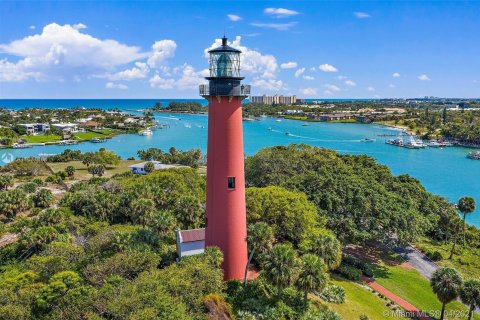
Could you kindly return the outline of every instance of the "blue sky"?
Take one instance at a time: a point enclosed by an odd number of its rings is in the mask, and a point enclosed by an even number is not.
[[[450,97],[480,97],[480,1],[443,1],[354,1],[278,1],[156,1],[54,2],[44,1],[28,2],[0,1],[0,98],[198,98],[197,87],[203,80],[208,64],[204,53],[225,32],[232,44],[244,51],[242,65],[245,82],[253,84],[253,94],[295,94],[300,97],[317,98],[375,98],[431,96]]]

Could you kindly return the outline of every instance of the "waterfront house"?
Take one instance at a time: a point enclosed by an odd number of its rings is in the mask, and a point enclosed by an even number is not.
[[[174,165],[162,164],[161,162],[157,161],[148,161],[140,163],[129,166],[130,169],[133,174],[147,174],[146,170],[145,172],[145,167],[146,163],[151,162],[154,164],[154,170],[159,170],[166,169],[184,167],[179,165]]]
[[[100,126],[98,122],[92,120],[88,120],[90,121],[87,121],[81,125],[83,127],[89,129],[96,129],[100,128]]]
[[[17,126],[24,128],[27,135],[37,135],[38,133],[42,133],[46,132],[50,130],[50,125],[45,123],[35,123],[31,124],[20,124]]]
[[[189,256],[203,253],[205,249],[205,227],[200,229],[184,230],[176,230],[176,240],[177,254],[179,259],[186,256]]]
[[[81,132],[85,130],[80,129],[78,124],[74,123],[54,123],[56,124],[52,124],[52,127],[59,131],[73,133]]]

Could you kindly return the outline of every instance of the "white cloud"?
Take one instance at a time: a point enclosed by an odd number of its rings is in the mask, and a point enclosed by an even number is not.
[[[303,68],[301,68],[297,70],[296,71],[294,75],[296,78],[297,78],[302,75],[305,71],[305,70],[304,66]]]
[[[17,63],[9,63],[6,59],[0,60],[0,82],[20,82],[30,78],[33,78],[39,80],[43,77],[39,72],[27,71],[29,66],[28,65],[29,60],[25,59],[20,61]]]
[[[393,84],[389,84],[389,88],[395,88],[395,85]]]
[[[312,96],[317,94],[317,90],[315,88],[307,87],[309,88],[300,89],[300,92],[304,95],[308,96]]]
[[[297,63],[295,62],[286,62],[288,63],[283,63],[279,66],[283,69],[290,69],[295,68],[297,67]]]
[[[197,72],[191,65],[185,64],[184,65],[174,68],[174,74],[180,74],[180,77],[176,79],[172,78],[162,78],[158,72],[153,77],[149,79],[150,86],[153,88],[165,89],[169,89],[176,88],[180,90],[197,89],[200,84],[205,83],[204,76],[208,75],[208,70],[202,70]]]
[[[155,74],[149,81],[150,85],[152,88],[169,89],[173,88],[175,85],[175,80],[173,79],[166,79],[162,78],[159,74]]]
[[[263,23],[255,22],[249,24],[256,27],[276,29],[276,30],[283,31],[284,31],[288,30],[297,24],[297,22],[281,23]]]
[[[206,81],[202,76],[202,71],[198,72],[195,71],[193,67],[185,63],[182,67],[182,76],[177,82],[177,87],[182,90],[189,89],[194,89],[198,88],[198,86]]]
[[[393,78],[397,78],[401,77],[400,73],[396,72],[392,74],[392,76]]]
[[[136,62],[134,67],[133,68],[118,72],[112,75],[107,76],[108,79],[113,80],[125,80],[129,81],[131,80],[145,78],[148,74],[150,69],[149,68],[146,63],[140,62]]]
[[[267,8],[263,11],[267,14],[272,15],[278,18],[290,17],[291,16],[297,15],[300,13],[298,12],[290,9],[280,8]]]
[[[114,82],[109,82],[104,86],[108,89],[117,89],[124,90],[128,89],[128,86],[123,84],[113,83]]]
[[[340,91],[340,88],[338,86],[331,84],[325,84],[325,86],[327,90],[328,91],[332,92],[336,92]]]
[[[252,83],[253,87],[259,88],[270,91],[279,91],[283,89],[283,83],[281,80],[271,79],[260,79],[256,78]]]
[[[354,12],[354,16],[359,19],[363,19],[372,17],[367,13],[363,12]]]
[[[356,83],[354,81],[350,80],[346,80],[345,83],[347,86],[356,86]]]
[[[152,68],[159,68],[165,65],[167,59],[174,57],[177,45],[173,40],[166,39],[164,40],[156,41],[152,46],[152,51],[149,56],[147,61],[148,65]]]
[[[112,70],[119,66],[146,57],[145,53],[140,52],[140,48],[126,45],[114,40],[102,40],[81,32],[86,26],[80,23],[75,25],[51,23],[45,26],[39,34],[32,35],[6,44],[0,44],[0,52],[21,57],[15,64],[14,68],[24,75],[22,80],[32,78],[46,80],[56,80],[63,81],[65,77],[70,77],[74,75]],[[5,60],[1,69],[12,69],[11,62]],[[0,75],[1,79],[10,79],[13,77],[6,75]],[[15,77],[17,82],[19,77]]]
[[[29,29],[33,30],[37,27],[35,25],[31,25],[30,24]]]
[[[315,78],[311,76],[306,75],[304,76],[303,77],[304,80],[310,80],[308,81],[315,80]]]
[[[242,18],[242,17],[239,16],[234,14],[227,14],[228,19],[231,21],[235,22],[243,19]]]
[[[422,74],[418,76],[418,79],[422,81],[427,81],[432,80],[427,76],[429,75],[423,74]]]
[[[367,86],[367,90],[371,92],[375,92],[375,88],[373,86],[369,86],[368,88]]]
[[[335,72],[339,71],[333,66],[329,64],[323,64],[319,66],[319,68],[321,71],[328,72]]]

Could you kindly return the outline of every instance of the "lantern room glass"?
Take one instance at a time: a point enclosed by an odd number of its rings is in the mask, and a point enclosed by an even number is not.
[[[214,52],[210,52],[210,77],[223,78],[235,78],[240,77],[240,52],[224,51],[216,51]]]

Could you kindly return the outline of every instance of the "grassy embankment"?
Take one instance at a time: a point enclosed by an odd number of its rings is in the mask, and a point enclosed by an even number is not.
[[[455,254],[451,260],[449,259],[451,248],[451,244],[445,244],[442,242],[435,241],[424,238],[415,244],[418,249],[423,252],[432,251],[439,251],[442,255],[443,259],[437,262],[438,265],[451,267],[457,270],[466,278],[480,278],[480,249],[476,248],[466,248],[461,245],[461,241],[455,250]]]
[[[98,130],[85,132],[75,133],[73,135],[75,139],[81,142],[90,140],[95,137],[97,137],[101,139],[105,138],[109,138],[124,132],[120,130],[110,129],[100,129]],[[62,140],[61,136],[57,135],[38,135],[34,136],[30,135],[24,135],[20,137],[26,140],[27,143],[53,143],[58,142]]]
[[[381,263],[375,266],[374,270],[375,276],[375,280],[381,285],[400,297],[407,301],[422,311],[430,313],[437,316],[442,306],[436,296],[433,292],[429,282],[420,273],[413,269],[409,269],[399,265],[389,265]],[[461,315],[466,315],[468,308],[457,301],[447,304],[447,311],[448,319],[466,319]],[[480,315],[476,314],[473,318],[475,320],[480,320]]]
[[[86,180],[91,178],[91,174],[89,174],[86,166],[80,161],[72,161],[68,162],[64,162],[48,163],[48,165],[55,173],[61,171],[65,170],[66,166],[73,166],[76,170],[74,176],[74,180]],[[110,177],[115,174],[128,172],[130,170],[129,166],[143,161],[139,160],[121,160],[117,166],[113,167],[107,167],[105,171],[104,177]]]
[[[109,138],[122,133],[123,132],[119,130],[109,129],[98,129],[100,130],[91,131],[80,133],[75,133],[74,136],[76,140],[81,141],[88,141],[94,138],[95,137],[102,139],[107,138]]]
[[[341,304],[327,303],[327,305],[341,315],[345,319],[358,319],[362,315],[366,315],[371,320],[380,320],[385,319],[385,314],[391,314],[391,310],[386,306],[387,302],[371,292],[368,289],[357,283],[337,277],[332,276],[330,283],[342,287],[345,289],[346,296],[345,303]]]

